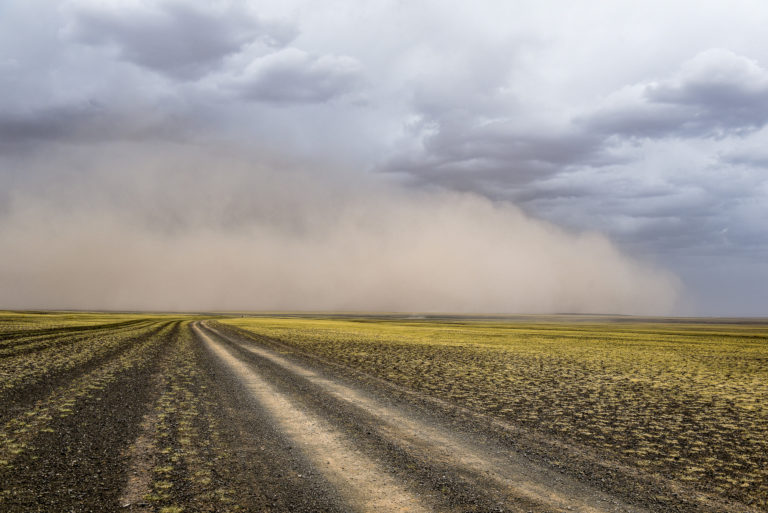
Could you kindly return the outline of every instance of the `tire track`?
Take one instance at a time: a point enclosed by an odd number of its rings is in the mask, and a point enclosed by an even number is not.
[[[4,461],[0,471],[0,512],[74,512],[117,511],[119,497],[125,485],[125,469],[128,463],[127,447],[139,434],[141,420],[155,392],[151,378],[159,367],[179,331],[179,321],[163,322],[161,330],[102,367],[75,380],[30,411],[31,416],[24,415],[3,426],[0,456]]]
[[[136,325],[132,327],[119,329],[108,335],[115,340],[107,350],[102,349],[99,338],[87,338],[56,348],[49,348],[45,354],[50,363],[42,361],[41,357],[26,355],[13,359],[3,360],[0,364],[0,376],[2,383],[0,390],[0,424],[3,424],[17,415],[49,397],[60,389],[119,358],[144,340],[157,336],[167,324],[162,322],[151,322],[146,325]],[[89,346],[96,349],[90,351]]]
[[[58,418],[73,416],[76,405],[80,402],[99,403],[105,388],[112,386],[115,379],[122,377],[129,382],[127,368],[148,366],[154,355],[161,350],[161,343],[170,337],[175,323],[167,322],[161,324],[149,334],[132,341],[132,345],[113,358],[95,368],[82,371],[79,375],[35,401],[17,415],[4,420],[0,424],[0,469],[5,469],[12,465],[15,460],[35,447],[46,444],[34,443],[34,439],[42,433],[56,432],[49,425]]]
[[[211,337],[196,324],[193,329],[214,355],[228,365],[234,374],[242,380],[251,394],[269,414],[284,434],[295,442],[324,477],[333,484],[355,510],[362,512],[402,512],[425,513],[432,510],[385,471],[354,448],[352,442],[322,419],[300,409],[284,394],[280,392],[222,345]]]
[[[108,326],[98,329],[93,329],[86,331],[77,331],[70,334],[59,332],[21,340],[11,344],[6,344],[0,347],[0,359],[19,357],[52,348],[61,348],[67,346],[72,346],[105,335],[112,335],[124,332],[130,332],[154,324],[153,320],[145,320],[133,323],[121,323],[117,326],[113,327]]]
[[[61,327],[38,329],[19,330],[0,333],[0,347],[4,348],[23,343],[25,344],[31,341],[40,340],[52,337],[66,338],[79,333],[83,333],[105,331],[110,331],[119,328],[148,322],[143,319],[132,319],[132,320],[101,324],[94,325]]]
[[[502,451],[473,443],[443,427],[415,418],[396,407],[387,405],[355,389],[324,377],[308,368],[297,364],[269,349],[241,344],[214,328],[203,324],[205,329],[238,348],[270,362],[284,372],[310,383],[318,393],[328,395],[361,411],[365,416],[375,419],[377,432],[394,445],[416,455],[429,465],[439,469],[451,468],[466,484],[501,500],[514,510],[529,511],[576,511],[584,513],[640,513],[644,510],[621,502],[582,483],[536,465],[523,456],[506,450]]]

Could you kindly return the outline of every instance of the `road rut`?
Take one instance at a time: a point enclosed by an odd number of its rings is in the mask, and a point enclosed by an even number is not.
[[[522,455],[488,442],[473,439],[472,433],[458,433],[437,420],[418,416],[405,405],[398,405],[341,382],[333,377],[294,361],[269,348],[237,338],[204,323],[197,323],[194,330],[207,347],[241,380],[286,436],[295,442],[317,469],[357,511],[514,511],[606,513],[644,513],[643,509],[622,502],[581,482],[532,462]],[[292,382],[290,386],[276,384],[282,379]]]
[[[251,394],[272,417],[287,437],[294,441],[316,467],[329,481],[337,486],[337,491],[349,501],[350,506],[361,512],[379,512],[383,511],[425,513],[430,510],[421,504],[420,500],[408,491],[375,463],[354,449],[353,443],[322,419],[299,408],[250,367],[244,363],[213,338],[195,326],[195,330],[211,351],[226,364],[243,382]]]

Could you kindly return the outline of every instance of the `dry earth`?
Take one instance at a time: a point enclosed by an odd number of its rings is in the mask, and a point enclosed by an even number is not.
[[[673,506],[654,502],[652,495],[635,493],[618,478],[610,483],[589,471],[589,465],[576,461],[570,467],[553,467],[512,428],[485,417],[287,348],[274,340],[259,341],[238,330],[210,321],[140,323],[107,353],[94,356],[76,368],[32,375],[28,387],[15,387],[5,395],[0,422],[4,444],[0,469],[0,511],[154,511],[176,513],[183,511],[412,512],[546,512],[759,511],[746,506],[686,497]],[[34,335],[51,339],[52,332]],[[632,480],[631,470],[622,478]]]

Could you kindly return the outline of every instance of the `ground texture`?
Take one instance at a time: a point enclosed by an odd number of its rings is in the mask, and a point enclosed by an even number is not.
[[[15,313],[0,314],[0,511],[272,511],[621,512],[768,511],[768,341],[765,324],[625,323],[600,318],[578,323],[571,319],[485,319],[311,318]]]

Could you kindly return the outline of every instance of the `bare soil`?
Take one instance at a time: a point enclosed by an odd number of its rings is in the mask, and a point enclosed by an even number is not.
[[[129,353],[134,345],[154,342],[105,385],[50,414],[30,421],[32,433],[17,435],[26,442],[0,468],[0,512],[68,511],[201,512],[238,511],[308,512],[536,512],[631,513],[708,511],[757,512],[747,506],[710,502],[708,498],[691,496],[673,485],[648,480],[631,470],[604,466],[587,452],[533,436],[493,419],[296,350],[276,340],[260,337],[211,321],[177,322],[172,329],[160,323],[117,350],[66,374],[58,374],[7,395],[1,427],[18,426],[28,412],[39,412],[76,379],[85,379],[94,371]],[[33,333],[47,340],[74,335],[62,331]]]

